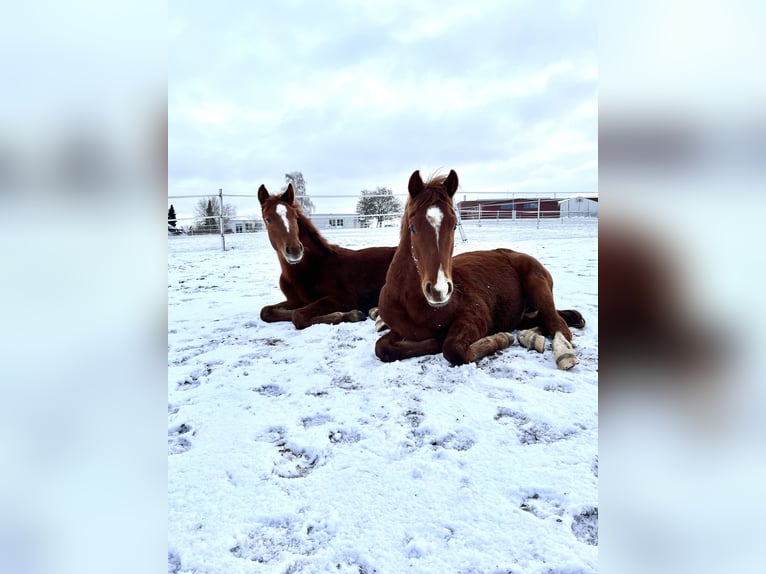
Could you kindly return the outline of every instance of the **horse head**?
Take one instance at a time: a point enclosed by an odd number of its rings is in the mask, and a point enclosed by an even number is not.
[[[261,204],[262,216],[265,223],[269,239],[272,246],[280,257],[290,264],[296,264],[300,262],[303,256],[304,248],[299,238],[298,211],[299,207],[295,203],[295,197],[292,184],[288,184],[287,188],[281,195],[271,196],[264,185],[261,185],[258,191],[258,197]]]
[[[403,220],[402,234],[408,233],[412,254],[420,279],[422,292],[428,304],[434,307],[442,307],[448,303],[454,290],[452,278],[452,258],[454,243],[454,231],[457,221],[453,205],[453,198],[458,186],[458,177],[453,169],[447,176],[433,177],[424,183],[417,169],[412,175],[408,184],[409,197]]]

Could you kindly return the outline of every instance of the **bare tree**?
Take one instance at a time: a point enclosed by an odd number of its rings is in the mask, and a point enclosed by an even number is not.
[[[303,213],[309,217],[314,213],[315,207],[312,201],[307,194],[305,182],[302,172],[298,171],[288,173],[284,175],[286,182],[280,191],[283,192],[287,189],[287,185],[292,183],[295,194],[296,201],[300,206]]]

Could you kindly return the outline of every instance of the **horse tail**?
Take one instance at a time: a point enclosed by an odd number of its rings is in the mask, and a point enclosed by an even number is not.
[[[574,327],[582,330],[586,325],[586,321],[580,312],[575,310],[561,310],[557,309],[556,311],[569,327]],[[544,326],[542,320],[537,311],[530,312],[526,312],[517,327],[519,329],[530,329],[536,327],[540,327]]]

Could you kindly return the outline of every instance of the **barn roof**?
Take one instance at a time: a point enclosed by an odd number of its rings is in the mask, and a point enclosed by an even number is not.
[[[577,199],[587,199],[596,202],[598,202],[598,195],[596,194],[594,195],[581,195],[573,197],[566,198],[558,201],[559,204],[569,201]]]

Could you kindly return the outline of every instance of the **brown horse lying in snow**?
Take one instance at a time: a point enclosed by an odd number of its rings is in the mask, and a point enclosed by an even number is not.
[[[391,330],[376,342],[375,353],[382,361],[391,361],[441,352],[450,363],[457,365],[476,361],[511,344],[514,338],[508,331],[520,328],[519,340],[522,345],[543,352],[545,342],[544,335],[551,336],[554,358],[559,369],[569,369],[579,362],[572,349],[570,325],[583,329],[585,322],[579,311],[557,310],[554,305],[551,275],[537,260],[528,255],[507,249],[469,252],[452,257],[456,222],[452,199],[458,187],[458,175],[453,170],[445,177],[433,178],[424,184],[418,170],[409,179],[409,195],[401,225],[400,242],[388,271],[386,282],[381,292],[378,315]]]
[[[334,324],[364,320],[370,309],[377,305],[381,288],[385,281],[387,270],[395,251],[396,247],[375,247],[358,250],[353,250],[328,243],[296,204],[293,187],[290,183],[285,192],[278,196],[271,196],[263,184],[257,191],[269,239],[278,256],[281,267],[280,287],[286,298],[284,302],[263,307],[260,318],[266,322],[291,321],[298,330],[319,323]]]

